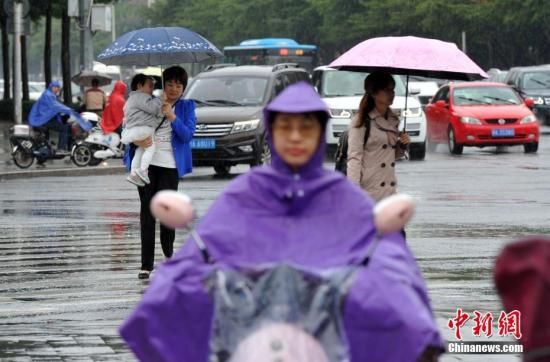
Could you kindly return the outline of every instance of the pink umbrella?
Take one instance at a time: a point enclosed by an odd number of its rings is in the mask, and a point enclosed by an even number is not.
[[[358,44],[333,61],[329,66],[340,70],[371,72],[378,70],[384,70],[394,74],[407,75],[406,81],[405,110],[407,107],[409,75],[422,76],[436,78],[460,80],[473,80],[483,78],[488,78],[488,75],[453,43],[432,39],[409,36],[403,37],[386,37],[372,38]],[[406,115],[404,121],[404,129],[406,129]]]
[[[385,70],[393,74],[425,76],[435,78],[462,80],[473,80],[489,77],[485,72],[453,43],[445,42],[439,40],[409,36],[403,37],[382,37],[369,39],[358,44],[333,61],[329,66],[342,70],[369,72],[377,70]]]

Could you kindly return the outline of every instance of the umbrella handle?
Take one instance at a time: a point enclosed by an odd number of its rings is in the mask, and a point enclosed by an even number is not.
[[[408,101],[409,87],[408,89],[409,80],[409,76],[407,73],[406,78],[406,85],[405,100],[405,104],[403,116],[403,125],[404,123],[403,131],[406,132],[406,118],[407,118],[406,114],[407,114]]]

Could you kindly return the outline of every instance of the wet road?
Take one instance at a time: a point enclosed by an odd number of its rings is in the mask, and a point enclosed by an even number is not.
[[[11,180],[0,182],[0,324],[0,361],[132,361],[133,357],[118,337],[117,328],[137,302],[147,284],[137,279],[139,259],[138,199],[136,190],[120,175],[80,177],[52,177]],[[526,155],[521,148],[512,148],[496,153],[494,147],[485,150],[467,149],[461,157],[451,157],[443,145],[423,162],[400,162],[397,167],[401,191],[413,195],[418,202],[418,213],[407,230],[410,245],[427,280],[435,312],[440,328],[446,339],[452,340],[452,332],[446,326],[447,319],[454,317],[457,308],[497,313],[502,310],[491,281],[494,258],[505,244],[524,235],[550,234],[550,182],[550,136],[543,137],[538,155]],[[210,169],[200,168],[193,176],[181,181],[180,188],[194,199],[199,212],[203,214],[228,181],[212,178]],[[486,356],[446,355],[444,361],[518,360],[512,356]],[[247,166],[234,169],[235,174],[246,172]],[[465,340],[476,340],[464,330]],[[180,232],[176,238],[180,244],[185,236]],[[163,260],[157,245],[157,262]]]

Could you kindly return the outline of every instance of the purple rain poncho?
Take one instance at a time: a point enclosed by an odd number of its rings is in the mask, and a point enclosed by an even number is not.
[[[300,113],[313,111],[326,113],[326,106],[310,85],[302,82],[288,87],[266,107],[265,118],[273,164],[255,168],[231,182],[202,219],[197,229],[214,260],[221,265],[238,267],[284,263],[314,270],[360,264],[376,234],[373,219],[373,202],[364,192],[338,173],[324,169],[322,164],[325,151],[325,137],[311,160],[297,172],[292,171],[273,150],[270,129],[274,112]],[[442,343],[431,309],[424,281],[412,255],[400,233],[384,236],[366,267],[359,267],[344,305],[344,323],[353,362],[376,361],[416,361],[427,346],[441,347]],[[209,339],[213,314],[213,305],[204,285],[204,278],[214,266],[205,264],[195,243],[190,240],[168,261],[158,269],[138,306],[120,328],[120,333],[134,353],[143,361],[179,361],[208,362]]]

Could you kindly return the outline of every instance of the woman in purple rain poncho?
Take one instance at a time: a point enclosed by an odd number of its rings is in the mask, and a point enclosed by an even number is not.
[[[254,169],[231,182],[201,221],[197,229],[217,265],[237,266],[285,263],[315,269],[359,265],[367,253],[367,249],[377,233],[373,219],[373,201],[360,189],[338,173],[324,169],[322,164],[325,152],[324,131],[328,117],[326,106],[309,84],[302,82],[288,87],[266,107],[264,114],[268,139],[272,152],[272,164]],[[432,313],[423,279],[412,255],[400,233],[393,233],[385,236],[376,249],[367,267],[359,267],[344,304],[344,321],[352,362],[377,361],[418,361],[427,349],[439,349],[442,344]],[[135,354],[143,361],[182,361],[207,362],[213,310],[213,306],[202,279],[214,266],[204,263],[196,243],[188,242],[171,259],[159,268],[141,302],[121,328],[121,334]]]

